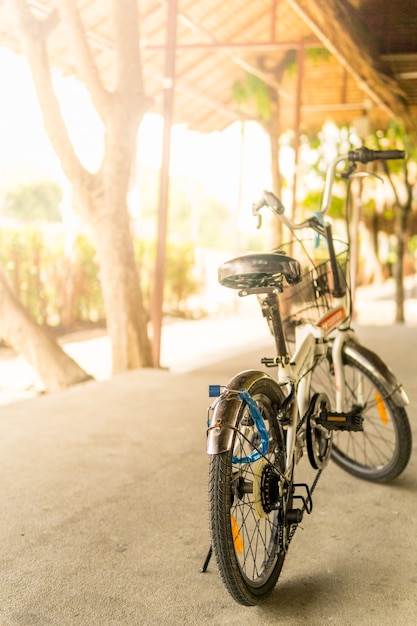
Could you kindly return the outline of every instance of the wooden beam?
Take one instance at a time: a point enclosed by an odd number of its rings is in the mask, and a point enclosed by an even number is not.
[[[286,51],[290,49],[296,50],[300,48],[324,48],[323,43],[316,37],[311,37],[301,40],[259,41],[255,42],[247,41],[223,41],[209,42],[177,43],[177,50],[186,51],[206,51],[210,52],[217,51],[221,51],[229,53],[244,52],[265,52]],[[145,41],[142,45],[143,51],[159,51],[164,52],[167,47],[163,44],[150,44]]]

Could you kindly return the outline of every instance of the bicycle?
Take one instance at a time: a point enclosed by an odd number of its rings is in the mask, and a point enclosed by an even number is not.
[[[263,366],[278,368],[276,381],[266,370],[249,370],[238,373],[226,386],[210,385],[209,396],[215,398],[209,408],[207,452],[210,456],[209,481],[209,503],[211,547],[201,571],[206,571],[213,551],[220,575],[233,599],[244,605],[255,605],[271,593],[277,582],[292,539],[305,514],[313,512],[313,493],[321,474],[330,459],[352,475],[369,481],[386,482],[394,479],[405,469],[411,454],[411,432],[406,409],[408,398],[402,386],[391,371],[375,353],[362,346],[351,326],[352,310],[349,283],[349,234],[344,245],[334,238],[330,222],[324,219],[330,205],[337,166],[346,161],[349,167],[342,175],[350,182],[358,162],[365,164],[375,160],[405,158],[402,151],[372,151],[364,147],[334,158],[327,172],[321,209],[302,223],[295,223],[286,216],[282,203],[270,192],[264,191],[261,200],[253,205],[253,212],[260,222],[260,211],[266,205],[289,230],[293,238],[288,249],[284,246],[269,253],[251,253],[229,260],[219,268],[219,283],[237,290],[240,296],[256,295],[275,341],[275,356],[262,359]],[[304,457],[315,477],[309,482],[297,482],[295,475]],[[317,239],[312,246],[297,234],[304,228]]]

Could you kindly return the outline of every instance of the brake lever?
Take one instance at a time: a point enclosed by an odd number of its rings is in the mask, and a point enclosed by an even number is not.
[[[361,171],[363,172],[358,172],[352,175],[350,179],[361,178],[365,178],[369,177],[371,178],[375,178],[384,184],[384,179],[376,173],[367,171]]]
[[[281,216],[285,213],[285,208],[280,199],[275,196],[271,191],[264,190],[261,200],[252,204],[252,211],[253,215],[257,217],[257,226],[258,230],[261,226],[262,222],[260,211],[264,206],[266,206],[273,211],[276,215]]]
[[[356,169],[357,168],[357,164],[354,162],[349,162],[349,165],[347,170],[341,173],[341,177],[346,180],[349,180],[351,176]]]

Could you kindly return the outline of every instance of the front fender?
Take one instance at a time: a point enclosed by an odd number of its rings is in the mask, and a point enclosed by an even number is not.
[[[399,407],[406,407],[409,403],[409,399],[402,385],[398,380],[390,369],[377,354],[357,343],[347,341],[343,348],[343,352],[353,360],[357,362],[367,369],[385,386],[390,397]]]
[[[233,442],[233,436],[244,401],[237,396],[235,392],[245,389],[250,393],[252,385],[262,378],[267,378],[274,384],[278,385],[267,373],[255,370],[247,370],[236,375],[228,384],[225,390],[215,404],[207,435],[207,454],[212,455],[221,453],[231,449]]]

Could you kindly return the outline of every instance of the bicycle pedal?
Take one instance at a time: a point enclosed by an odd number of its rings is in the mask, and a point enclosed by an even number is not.
[[[356,407],[348,412],[344,413],[332,412],[325,409],[322,410],[319,416],[316,420],[316,423],[324,427],[329,430],[333,430],[357,432],[363,431],[363,419],[360,407]]]

